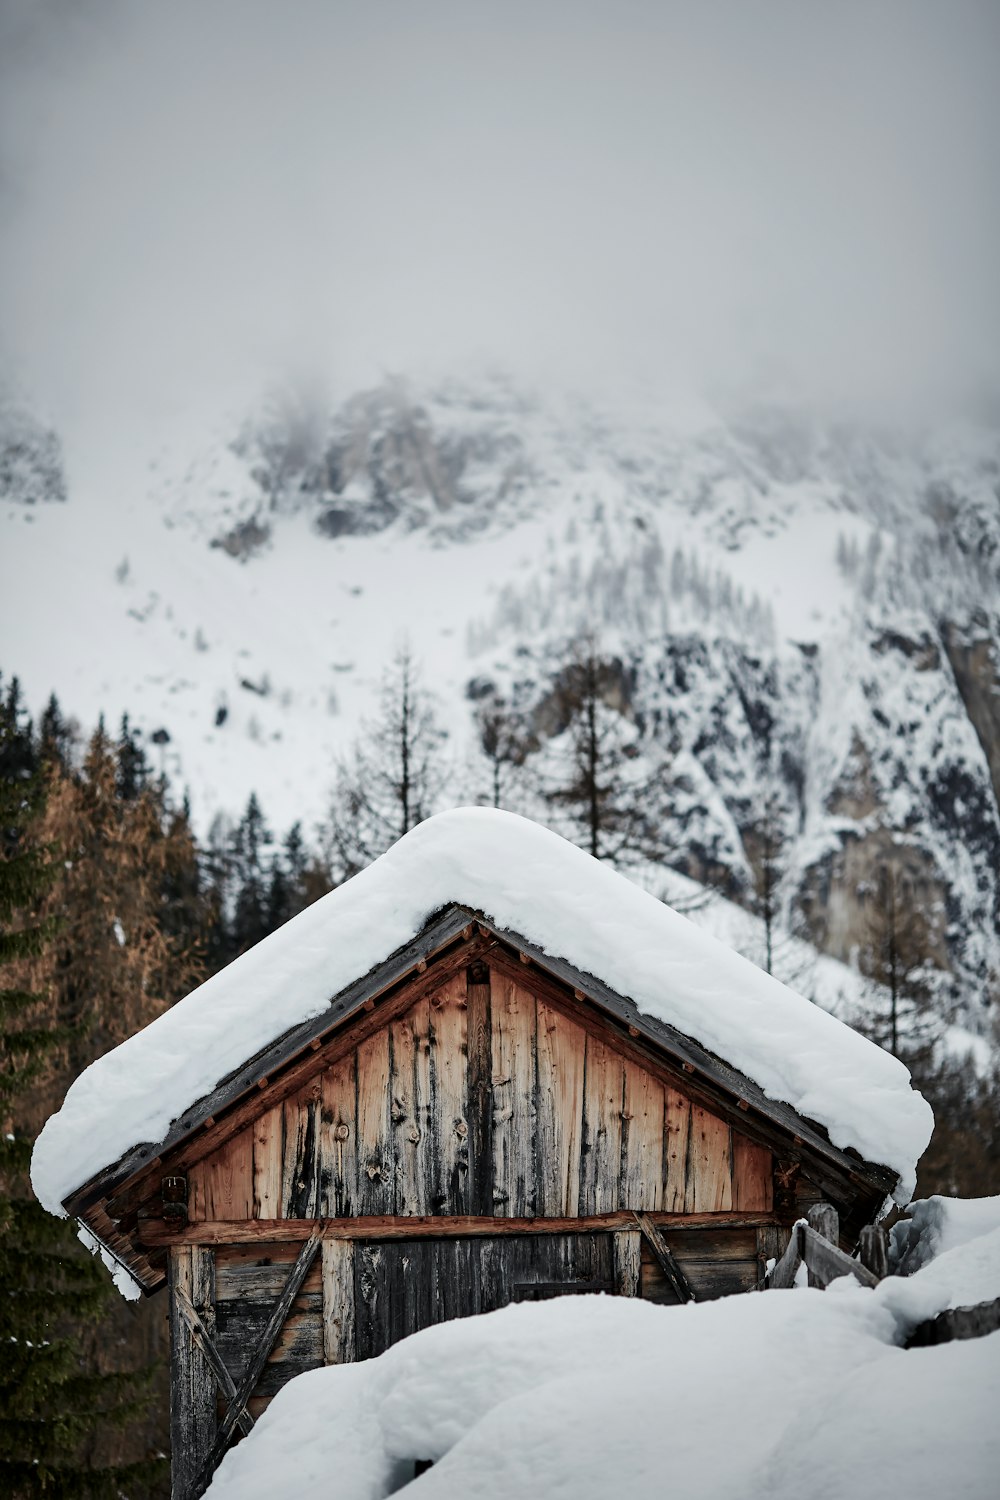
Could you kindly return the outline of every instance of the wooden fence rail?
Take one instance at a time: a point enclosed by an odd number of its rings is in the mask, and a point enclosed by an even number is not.
[[[784,1289],[794,1287],[799,1269],[805,1265],[809,1286],[824,1288],[840,1277],[851,1275],[863,1285],[874,1287],[885,1273],[875,1268],[885,1265],[884,1237],[875,1225],[870,1227],[876,1232],[862,1239],[862,1252],[869,1264],[848,1255],[838,1247],[839,1222],[836,1210],[829,1204],[819,1203],[810,1208],[807,1221],[799,1221],[793,1228],[791,1238],[784,1254],[774,1267],[767,1280],[767,1289]]]

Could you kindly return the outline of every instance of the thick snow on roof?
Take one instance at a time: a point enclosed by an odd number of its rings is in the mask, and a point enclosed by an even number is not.
[[[992,1500],[1000,1467],[1000,1336],[907,1351],[899,1346],[901,1330],[875,1294],[847,1277],[824,1292],[807,1288],[668,1308],[630,1299],[590,1296],[511,1306],[498,1312],[425,1329],[370,1361],[321,1369],[294,1379],[278,1394],[246,1441],[227,1455],[208,1492],[210,1500],[269,1500],[276,1494],[327,1500],[334,1476],[339,1500],[376,1500],[397,1492],[421,1458],[435,1463],[413,1486],[421,1498],[507,1500],[514,1495],[606,1500],[608,1496],[674,1494],[701,1500],[732,1494],[748,1500],[824,1500],[939,1499],[940,1495]]]
[[[902,1064],[562,838],[517,815],[473,807],[440,814],[415,828],[365,871],[300,914],[82,1074],[37,1139],[32,1166],[32,1183],[41,1202],[54,1213],[74,1190],[137,1144],[162,1141],[172,1121],[245,1061],[297,1023],[321,1013],[336,994],[414,936],[434,912],[453,902],[471,907],[634,1000],[640,1009],[688,1034],[751,1078],[771,1097],[824,1124],[833,1142],[898,1172],[897,1199],[906,1202],[913,1189],[916,1162],[929,1140],[934,1118]]]

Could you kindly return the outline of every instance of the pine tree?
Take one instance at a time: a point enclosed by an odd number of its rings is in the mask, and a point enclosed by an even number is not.
[[[231,871],[235,889],[235,897],[232,921],[232,940],[237,954],[242,953],[265,937],[272,928],[268,908],[268,889],[270,881],[270,862],[267,852],[273,840],[255,793],[251,793],[244,815],[234,832],[231,844]]]
[[[49,996],[31,983],[31,974],[53,941],[54,923],[34,916],[49,895],[57,868],[34,836],[43,810],[43,783],[29,726],[22,723],[17,693],[8,693],[0,710],[0,1006],[0,1282],[4,1290],[0,1308],[0,1492],[17,1500],[45,1495],[119,1497],[133,1481],[148,1489],[150,1468],[93,1468],[83,1450],[96,1424],[126,1421],[142,1400],[142,1383],[133,1375],[96,1376],[84,1366],[72,1334],[82,1320],[97,1317],[113,1293],[106,1275],[78,1245],[72,1226],[45,1213],[32,1196],[26,1179],[32,1134],[24,1125],[33,1110],[35,1087],[50,1065],[52,1053],[67,1041],[67,1030],[52,1024]]]
[[[441,748],[445,736],[437,724],[431,698],[421,685],[420,674],[408,649],[399,651],[382,681],[380,712],[375,721],[364,721],[361,736],[350,755],[337,768],[326,835],[328,862],[336,878],[343,880],[358,872],[434,810],[444,785],[445,773]]]
[[[862,955],[863,969],[879,988],[880,1006],[865,1031],[874,1041],[904,1060],[911,1069],[925,1067],[946,1019],[934,998],[931,928],[914,889],[897,860],[892,858],[880,868],[872,889],[868,892],[866,931]]]
[[[663,767],[649,771],[642,757],[638,731],[615,701],[622,677],[621,663],[603,660],[592,640],[578,645],[560,676],[557,698],[564,728],[545,757],[549,765],[542,771],[542,793],[551,808],[560,831],[597,858],[622,863],[637,859],[661,862],[667,853],[663,832],[669,809],[669,790]]]

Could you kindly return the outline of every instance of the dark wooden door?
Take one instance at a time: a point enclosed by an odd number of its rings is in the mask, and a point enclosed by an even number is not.
[[[564,1293],[615,1291],[613,1239],[609,1233],[588,1233],[430,1239],[358,1243],[355,1260],[356,1359],[371,1358],[404,1337],[434,1323],[494,1310],[512,1301],[534,1300]]]

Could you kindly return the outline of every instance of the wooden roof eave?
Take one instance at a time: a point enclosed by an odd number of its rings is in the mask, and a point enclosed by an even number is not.
[[[419,933],[378,966],[334,996],[324,1011],[293,1027],[220,1082],[213,1091],[183,1111],[160,1143],[141,1143],[79,1188],[63,1203],[69,1213],[79,1217],[104,1239],[108,1225],[103,1205],[188,1140],[209,1121],[234,1108],[269,1078],[277,1084],[281,1072],[332,1033],[339,1031],[375,1000],[455,947],[463,947],[474,932],[487,937],[596,1008],[631,1039],[638,1039],[679,1066],[692,1084],[706,1089],[743,1132],[775,1148],[775,1130],[788,1154],[799,1155],[808,1169],[832,1172],[842,1189],[849,1183],[868,1200],[882,1199],[895,1187],[896,1175],[887,1167],[864,1161],[857,1153],[833,1147],[823,1127],[799,1115],[791,1106],[769,1099],[756,1083],[671,1025],[640,1011],[633,1001],[616,993],[599,979],[575,969],[569,961],[549,954],[520,935],[500,928],[482,913],[456,904],[437,912]],[[145,1286],[145,1277],[130,1264],[130,1272]],[[155,1272],[154,1286],[161,1282],[163,1273]],[[95,1226],[103,1220],[104,1236]]]

